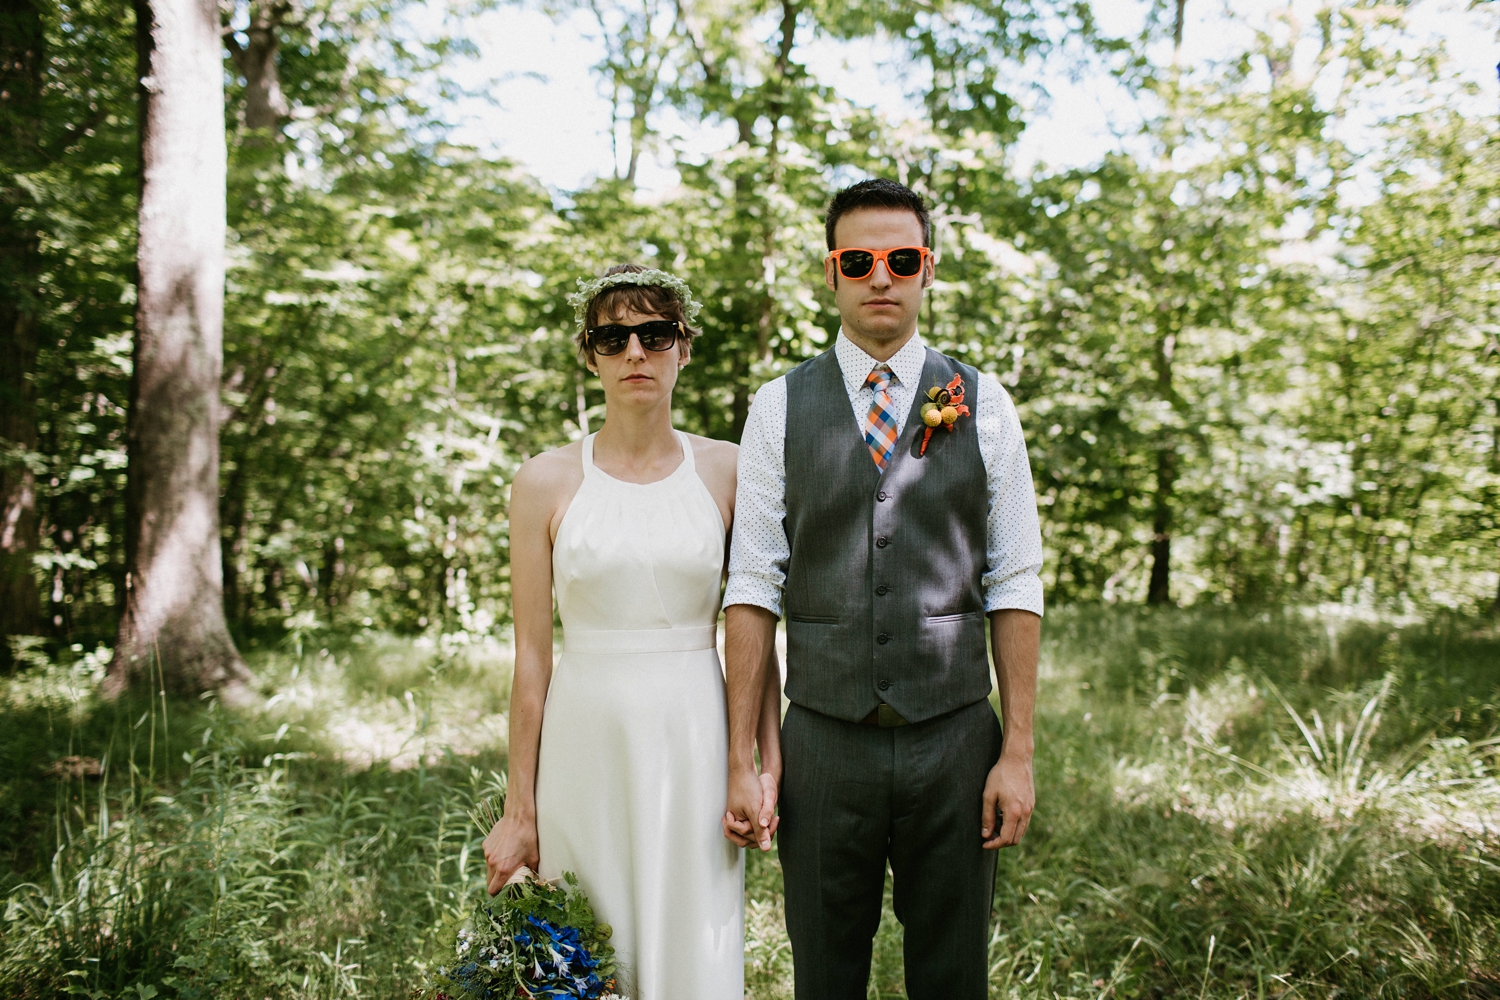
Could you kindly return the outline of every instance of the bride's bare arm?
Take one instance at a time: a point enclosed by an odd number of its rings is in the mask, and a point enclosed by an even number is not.
[[[483,843],[490,894],[496,893],[516,869],[523,865],[536,869],[540,865],[536,827],[535,780],[543,712],[552,671],[553,621],[551,566],[553,519],[560,505],[577,488],[569,489],[568,466],[558,452],[536,457],[523,465],[512,484],[510,511],[511,584],[515,639],[515,659],[510,708],[508,793],[503,816]]]

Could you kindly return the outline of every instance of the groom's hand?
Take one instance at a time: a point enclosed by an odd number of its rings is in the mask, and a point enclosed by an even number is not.
[[[1004,752],[988,774],[983,794],[981,829],[984,849],[991,850],[1017,845],[1024,835],[1034,808],[1035,798],[1031,757]]]
[[[770,849],[772,836],[779,821],[774,815],[776,795],[775,781],[768,775],[758,775],[754,770],[732,769],[729,776],[728,799],[723,822],[724,836],[741,847],[758,846],[763,852]]]

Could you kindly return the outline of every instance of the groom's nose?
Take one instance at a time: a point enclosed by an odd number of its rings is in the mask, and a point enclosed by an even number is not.
[[[871,288],[881,289],[890,287],[894,282],[884,260],[877,260],[875,264],[869,279]]]

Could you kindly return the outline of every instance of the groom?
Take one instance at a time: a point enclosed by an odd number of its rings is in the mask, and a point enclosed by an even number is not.
[[[825,278],[837,301],[843,326],[833,348],[762,387],[753,400],[743,437],[726,609],[726,663],[730,719],[727,826],[768,850],[773,828],[752,750],[779,615],[787,618],[787,712],[782,729],[779,845],[798,1000],[864,1000],[887,865],[894,875],[894,912],[903,925],[907,991],[912,1000],[982,1000],[987,994],[987,945],[997,849],[1020,842],[1034,805],[1032,716],[1042,601],[1040,536],[1029,464],[1015,408],[995,378],[926,347],[916,328],[923,292],[933,281],[929,214],[920,196],[894,181],[867,180],[837,193],[827,210]],[[987,626],[1004,722],[1003,732],[988,701]]]

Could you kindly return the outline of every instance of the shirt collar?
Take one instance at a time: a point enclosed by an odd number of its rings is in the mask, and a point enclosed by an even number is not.
[[[851,396],[863,387],[871,370],[879,363],[849,339],[841,329],[835,342],[835,352],[847,390]],[[904,386],[916,390],[926,361],[925,342],[919,332],[915,332],[902,348],[886,362],[899,382]]]

